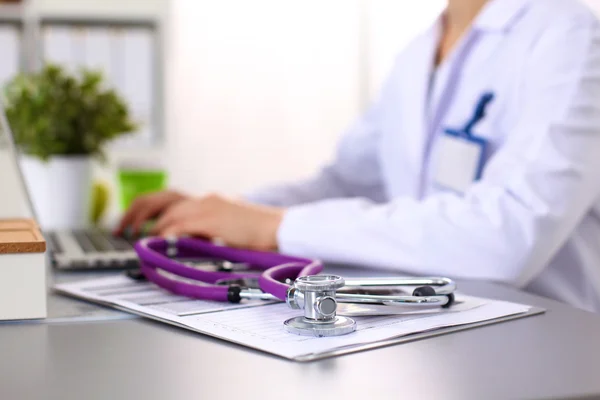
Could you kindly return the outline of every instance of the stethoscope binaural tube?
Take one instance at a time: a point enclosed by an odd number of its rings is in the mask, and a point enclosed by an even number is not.
[[[167,290],[180,295],[205,300],[238,302],[243,298],[259,298],[284,301],[290,285],[283,282],[287,280],[294,281],[297,277],[317,274],[322,271],[323,265],[317,261],[282,255],[277,253],[261,252],[215,245],[199,239],[185,238],[172,239],[156,238],[147,238],[136,242],[135,249],[140,259],[140,271],[150,281]],[[171,258],[175,255],[179,257],[213,257],[248,264],[251,270],[263,272],[259,278],[259,286],[263,293],[272,296],[258,295],[255,290],[247,290],[236,285],[223,285],[218,283],[229,281],[252,278],[256,278],[256,273],[205,271],[191,267]]]
[[[203,240],[190,238],[169,239],[157,238],[147,238],[138,242],[135,247],[140,259],[140,270],[145,277],[159,286],[174,293],[188,297],[207,300],[237,303],[244,299],[254,299],[286,301],[290,304],[304,304],[299,292],[292,283],[299,278],[320,274],[323,269],[322,263],[318,261],[282,255],[277,253],[263,252],[219,246]],[[451,279],[440,277],[394,277],[390,278],[350,278],[345,280],[345,288],[359,289],[363,288],[417,286],[411,295],[392,295],[337,293],[336,297],[339,302],[355,303],[418,306],[437,306],[448,307],[453,303],[456,286]],[[170,258],[174,256],[186,258],[209,257],[227,260],[236,263],[243,263],[249,266],[249,272],[204,271]],[[241,286],[234,282],[257,278],[260,290]]]
[[[454,302],[455,298],[454,293],[456,289],[456,284],[453,280],[443,277],[385,277],[383,278],[350,278],[345,280],[345,287],[350,287],[355,289],[366,288],[389,287],[403,287],[414,286],[415,288],[411,295],[366,295],[346,293],[338,293],[337,296],[340,302],[355,303],[396,305],[425,306],[429,306],[434,305],[446,308],[451,306]]]

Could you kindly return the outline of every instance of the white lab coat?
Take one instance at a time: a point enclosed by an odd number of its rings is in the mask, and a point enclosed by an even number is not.
[[[598,21],[586,7],[573,0],[490,0],[474,23],[473,28],[436,72],[435,84],[429,93],[434,56],[439,36],[439,21],[400,54],[381,94],[368,111],[342,138],[334,161],[311,180],[266,188],[248,196],[252,201],[289,207],[278,233],[280,250],[285,253],[318,258],[328,262],[358,264],[418,275],[439,275],[504,282],[590,310],[600,311],[600,34]],[[470,117],[480,96],[489,90],[496,94],[484,119],[474,129],[474,133],[489,140],[490,147],[482,178],[461,195],[435,187],[431,178],[440,136],[446,127],[462,127]],[[480,38],[464,57],[451,102],[437,127],[430,126],[442,92],[448,88],[450,69],[461,57],[461,50],[476,31]]]

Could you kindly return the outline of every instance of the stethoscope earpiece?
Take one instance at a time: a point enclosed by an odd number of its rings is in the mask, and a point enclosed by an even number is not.
[[[449,293],[451,294],[447,294],[448,300],[448,301],[445,305],[441,306],[444,308],[448,308],[452,305],[453,305],[455,301],[455,297],[454,293]]]
[[[420,297],[425,297],[436,296],[437,294],[434,288],[430,286],[422,286],[415,288],[413,292],[413,296]],[[445,308],[448,308],[454,303],[455,299],[454,293],[450,293],[446,295],[448,298],[448,302],[441,307]]]
[[[421,286],[416,288],[415,288],[413,292],[413,296],[422,297],[436,296],[436,292],[434,288],[430,286]]]

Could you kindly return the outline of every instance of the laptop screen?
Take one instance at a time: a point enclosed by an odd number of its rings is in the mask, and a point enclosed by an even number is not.
[[[0,197],[0,218],[35,218],[28,192],[18,162],[18,156],[15,147],[10,127],[7,120],[1,98],[0,99],[0,182],[2,195]]]

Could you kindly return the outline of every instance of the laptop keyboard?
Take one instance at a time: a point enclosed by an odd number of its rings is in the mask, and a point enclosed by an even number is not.
[[[81,230],[79,231],[74,231],[73,236],[81,248],[86,253],[106,252],[115,251],[131,251],[136,240],[130,240],[123,238],[114,236],[109,232],[97,230]]]
[[[106,237],[113,247],[115,249],[118,251],[127,251],[132,250],[134,246],[138,239],[133,239],[118,237],[116,237],[110,234],[109,233]]]
[[[118,237],[113,236],[110,231],[95,229],[82,229],[59,232],[44,232],[48,245],[52,250],[52,261],[55,266],[60,269],[130,269],[139,267],[139,261],[134,251],[133,246],[138,239]]]
[[[58,238],[56,233],[52,232],[49,233],[45,232],[44,235],[46,239],[48,242],[50,248],[53,252],[55,254],[59,254],[63,253],[63,249]]]

